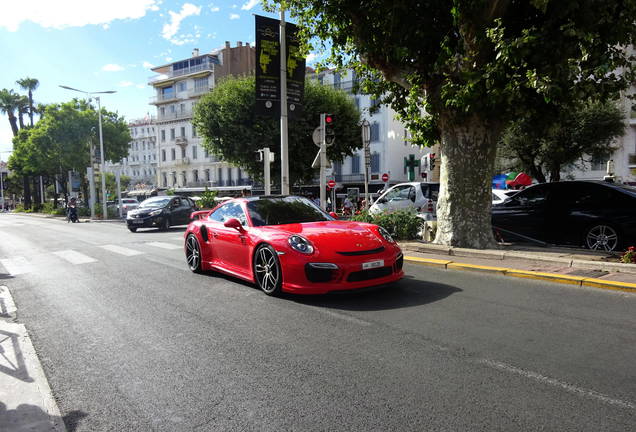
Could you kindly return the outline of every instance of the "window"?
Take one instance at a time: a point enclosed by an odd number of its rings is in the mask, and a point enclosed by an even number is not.
[[[336,174],[341,174],[342,172],[342,162],[340,161],[334,161],[333,164],[333,173]]]
[[[186,171],[182,171],[181,174],[183,182],[183,184],[184,186],[187,182],[187,175]]]
[[[180,114],[184,114],[185,112],[185,104],[183,103],[182,102],[179,106],[179,110]]]
[[[371,173],[379,173],[380,171],[380,154],[376,152],[375,152],[371,154],[371,159],[370,163]]]
[[[359,111],[360,108],[360,99],[359,97],[355,97],[354,100],[356,106]]]
[[[173,186],[176,185],[177,181],[176,176],[176,172],[172,172],[172,184]]]
[[[341,88],[341,78],[340,74],[336,72],[333,76],[334,80],[334,88],[339,89]]]
[[[375,122],[371,124],[370,131],[370,141],[372,142],[376,142],[380,140],[380,124],[377,122]]]
[[[192,146],[192,158],[196,160],[197,158],[197,146]]]
[[[359,174],[360,172],[360,156],[358,154],[351,156],[351,173],[354,174]]]
[[[171,150],[171,160],[175,160],[176,159],[176,155],[175,150],[173,147]]]
[[[184,158],[186,157],[186,151],[185,147],[181,147],[181,157]]]
[[[210,181],[210,169],[205,169],[205,179],[206,181]]]
[[[186,91],[187,86],[185,81],[178,83],[178,91],[181,92]]]
[[[607,163],[609,160],[609,155],[600,155],[602,156],[597,156],[592,158],[591,163],[591,170],[594,171],[606,171],[607,167]]]
[[[386,194],[385,199],[388,201],[404,201],[412,198],[414,201],[415,197],[415,189],[413,186],[406,185],[402,186],[397,186],[393,188]]]
[[[233,171],[231,167],[228,167],[227,170],[227,172],[228,186],[233,186]]]
[[[176,129],[172,128],[170,130],[170,139],[173,140],[175,139],[175,130]]]
[[[204,91],[208,89],[208,79],[209,78],[206,77],[202,78],[195,78],[194,83],[194,87],[195,91]]]
[[[175,107],[175,105],[170,105],[169,108],[170,113],[173,114],[176,112]]]
[[[174,97],[174,88],[171,86],[167,87],[165,87],[161,89],[161,98],[165,100],[165,99],[169,99]]]
[[[198,182],[199,180],[198,170],[194,169],[196,170],[193,170],[193,181]]]
[[[186,129],[183,125],[180,129],[181,134],[180,135],[181,137],[185,137],[185,129]]]
[[[161,107],[160,109],[160,113],[161,117],[165,117],[165,107]]]
[[[514,196],[510,202],[510,205],[515,205],[527,207],[534,207],[541,206],[545,204],[548,196],[548,191],[546,185],[538,185],[526,190],[525,190]]]
[[[232,218],[238,219],[243,226],[247,224],[246,217],[239,203],[227,203],[216,210],[209,215],[208,219],[214,221],[223,223],[228,220]]]
[[[192,137],[195,138],[197,137],[196,127],[193,124],[192,126]],[[207,155],[206,156],[207,158]]]
[[[161,130],[161,141],[164,142],[166,141],[166,137],[165,130]]]

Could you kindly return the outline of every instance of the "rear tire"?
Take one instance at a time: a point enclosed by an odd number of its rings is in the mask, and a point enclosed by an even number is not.
[[[186,260],[189,268],[192,272],[197,273],[202,273],[201,260],[201,248],[198,240],[195,235],[191,234],[186,238]]]

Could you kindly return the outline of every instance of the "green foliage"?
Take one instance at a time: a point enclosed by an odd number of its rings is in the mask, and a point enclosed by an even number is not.
[[[117,186],[116,177],[114,173],[107,172],[105,175],[106,190],[108,191],[108,195],[109,199],[116,199],[117,195]],[[120,177],[120,186],[122,190],[125,190],[131,182],[131,178],[122,174]]]
[[[174,189],[170,188],[165,191],[166,195],[171,196],[175,195],[175,193]]]
[[[423,221],[412,212],[404,211],[386,212],[375,215],[371,215],[368,211],[364,211],[352,217],[351,220],[370,223],[378,225],[384,228],[397,240],[409,240],[417,238],[417,233],[420,231]]]
[[[280,147],[280,119],[255,116],[255,79],[252,77],[228,78],[221,82],[209,93],[203,96],[195,107],[193,123],[204,140],[204,146],[213,153],[249,172],[252,177],[263,178],[263,163],[256,160],[256,150],[268,146],[272,152],[276,152],[276,158],[271,167],[272,178],[280,175],[280,156],[277,151]],[[335,143],[327,149],[329,160],[341,160],[361,146],[359,119],[360,115],[351,98],[345,93],[307,79],[305,86],[305,99],[303,113],[300,118],[289,122],[289,158],[290,180],[291,184],[309,182],[317,172],[311,168],[311,164],[318,150],[312,139],[313,130],[319,125],[320,113],[333,113],[337,120],[335,128],[336,138]]]
[[[210,190],[206,187],[204,192],[201,195],[201,199],[197,203],[201,208],[206,209],[210,209],[214,208],[217,204],[215,200],[217,195],[217,191]]]
[[[630,246],[626,252],[624,252],[620,259],[622,263],[632,263],[636,264],[636,247],[632,246]]]
[[[500,156],[510,161],[510,167],[525,171],[541,182],[545,182],[548,176],[551,181],[559,181],[562,167],[584,160],[584,156],[597,157],[607,155],[613,150],[612,143],[614,139],[623,135],[625,130],[624,115],[615,102],[610,101],[605,103],[597,102],[582,103],[570,108],[538,113],[531,113],[513,122],[503,133],[499,150]],[[581,169],[585,166],[580,164]]]

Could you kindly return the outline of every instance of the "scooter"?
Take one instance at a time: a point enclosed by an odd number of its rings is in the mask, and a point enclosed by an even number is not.
[[[75,205],[71,205],[68,207],[67,214],[67,223],[71,222],[75,223],[79,222],[77,210]]]

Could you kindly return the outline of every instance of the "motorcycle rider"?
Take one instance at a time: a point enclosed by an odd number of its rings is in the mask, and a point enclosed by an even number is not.
[[[74,223],[79,222],[76,205],[77,205],[76,198],[72,197],[69,202],[68,204],[67,213],[67,222],[72,222]]]

